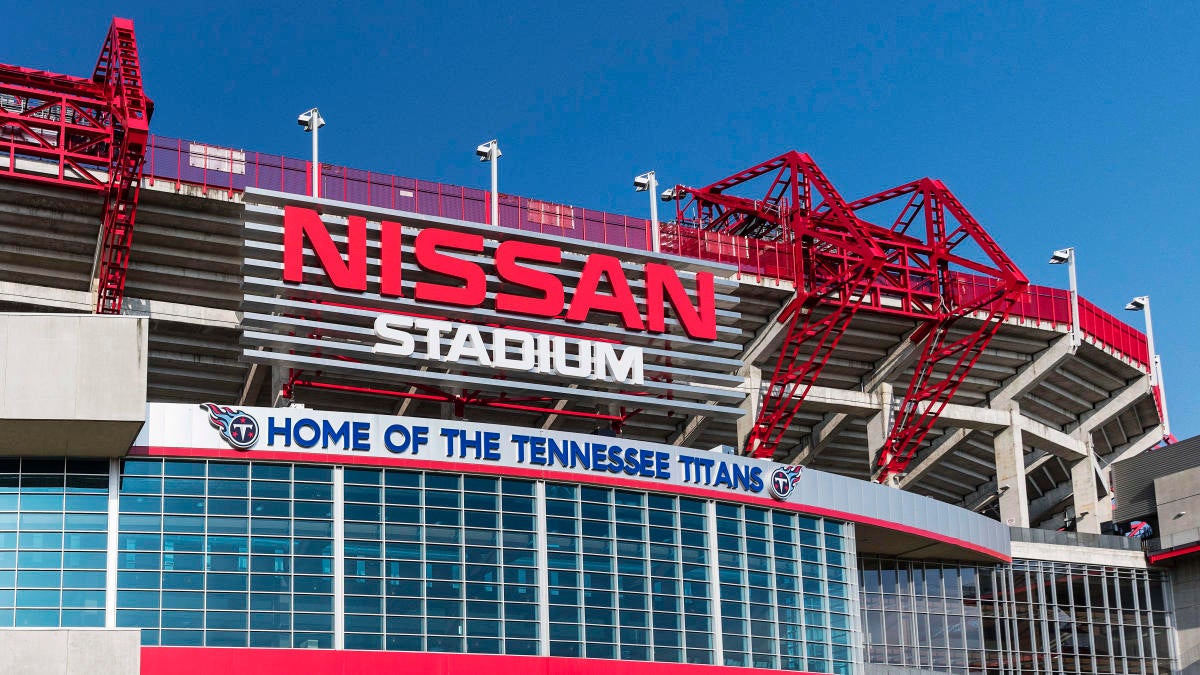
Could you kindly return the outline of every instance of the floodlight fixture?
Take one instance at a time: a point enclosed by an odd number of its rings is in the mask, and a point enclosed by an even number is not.
[[[498,146],[498,141],[494,139],[485,143],[479,145],[476,149],[476,154],[479,158],[481,162],[487,162],[495,159],[503,155]]]
[[[1167,407],[1167,400],[1160,356],[1155,349],[1150,299],[1148,295],[1141,295],[1133,298],[1125,305],[1124,309],[1130,311],[1141,311],[1145,313],[1147,347],[1147,353],[1149,358],[1150,378],[1151,386],[1157,388],[1156,402],[1158,405],[1161,418],[1164,440],[1171,442],[1171,437]]]
[[[502,154],[499,148],[497,138],[478,145],[475,152],[481,162],[491,162],[491,180],[490,203],[490,225],[499,226],[498,189],[498,159]]]
[[[1048,264],[1060,265],[1058,264],[1068,264],[1070,297],[1071,323],[1071,349],[1072,353],[1076,352],[1082,343],[1082,331],[1080,323],[1079,300],[1076,272],[1076,256],[1073,246],[1054,250]]]
[[[1074,257],[1074,250],[1071,246],[1067,248],[1059,249],[1054,251],[1049,261],[1049,264],[1064,264],[1070,262]]]
[[[300,114],[297,119],[297,123],[304,128],[306,132],[311,132],[324,126],[326,122],[321,116],[318,108],[314,107]]]
[[[1149,306],[1149,296],[1137,296],[1125,305],[1124,309],[1130,311],[1141,311],[1145,309]]]
[[[650,200],[650,206],[651,226],[648,235],[650,239],[650,249],[656,253],[660,251],[660,232],[657,209],[657,202],[655,197],[657,190],[657,179],[654,171],[649,171],[634,178],[635,191],[648,193]]]
[[[302,113],[297,118],[297,122],[305,131],[312,133],[312,175],[311,193],[314,198],[319,197],[319,189],[321,173],[318,155],[318,129],[324,126],[326,122],[320,114],[316,106]]]

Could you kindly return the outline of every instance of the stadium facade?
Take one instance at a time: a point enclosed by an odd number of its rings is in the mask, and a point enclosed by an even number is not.
[[[1184,523],[1169,525],[1172,555],[1147,556],[1114,514],[1109,464],[1138,457],[1167,438],[1164,399],[1144,335],[1079,297],[1032,285],[942,183],[927,178],[857,200],[845,200],[808,156],[791,152],[702,188],[672,187],[675,216],[663,224],[501,194],[495,218],[482,191],[152,136],[131,23],[116,20],[91,80],[0,66],[0,532],[0,668],[10,672],[359,672],[406,669],[561,673],[791,670],[818,673],[1164,673],[1196,670],[1192,560]]]

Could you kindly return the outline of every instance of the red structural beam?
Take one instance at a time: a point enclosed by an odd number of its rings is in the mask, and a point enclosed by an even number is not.
[[[123,300],[147,142],[152,105],[143,90],[139,55],[132,21],[115,17],[95,67],[93,81],[104,84],[104,92],[112,111],[114,131],[114,141],[109,164],[100,247],[97,258],[98,274],[97,312],[104,314],[120,313]]]
[[[91,79],[0,64],[0,176],[99,192],[105,196],[94,274],[98,272],[96,312],[120,313],[123,296],[152,106],[144,92],[133,22],[114,17]]]
[[[89,83],[80,84],[73,93],[70,86],[42,87],[51,77],[47,73],[0,65],[0,174],[20,179],[99,191],[105,188],[109,153],[113,137],[110,112],[101,92]]]
[[[809,157],[793,151],[702,188],[677,187],[677,227],[774,242],[793,250],[796,299],[780,318],[789,325],[771,380],[763,394],[758,416],[744,451],[759,457],[785,456],[790,450],[779,447],[785,433],[859,309],[917,319],[919,327],[914,337],[923,350],[877,462],[876,478],[881,481],[903,471],[1029,281],[950,191],[939,181],[926,178],[847,203]],[[965,298],[959,291],[952,268],[983,276],[992,282],[987,290]],[[860,211],[899,206],[899,212],[882,224],[869,222]],[[971,314],[983,321],[963,332],[959,321]],[[750,195],[733,195],[733,190],[750,191]]]

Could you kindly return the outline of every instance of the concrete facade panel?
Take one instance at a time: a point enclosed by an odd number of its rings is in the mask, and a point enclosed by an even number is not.
[[[1181,561],[1172,571],[1172,589],[1175,608],[1175,621],[1178,655],[1178,665],[1183,675],[1200,675],[1200,559],[1194,556]]]
[[[0,672],[9,675],[137,675],[140,668],[140,631],[133,629],[0,629]]]
[[[1200,466],[1188,470],[1154,479],[1154,487],[1157,504],[1157,511],[1162,548],[1167,549],[1194,544],[1200,541]]]
[[[10,315],[0,319],[8,335],[5,357],[4,387],[6,408],[0,413],[4,419],[73,419],[76,414],[76,385],[79,375],[77,368],[80,337],[76,317],[58,317],[51,315]]]
[[[0,454],[80,455],[123,456],[145,420],[147,371],[148,319],[138,317],[48,314],[0,314],[0,351],[6,364],[0,376]],[[36,449],[29,447],[36,440]]]
[[[141,652],[140,631],[135,629],[119,630],[68,630],[66,650],[67,654],[67,675],[133,675],[140,672],[140,656]]]

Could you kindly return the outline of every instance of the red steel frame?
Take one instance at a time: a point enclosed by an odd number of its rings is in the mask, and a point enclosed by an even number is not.
[[[877,461],[876,481],[904,471],[931,428],[1029,283],[1024,275],[942,182],[926,178],[851,202],[846,202],[808,155],[792,151],[703,188],[677,187],[677,226],[780,242],[794,247],[797,297],[779,318],[789,326],[745,452],[764,458],[785,452],[779,443],[859,309],[907,317],[919,323],[913,339],[922,344],[922,352]],[[990,291],[960,298],[951,265],[995,280]],[[891,203],[901,203],[900,213],[885,227],[866,221],[859,211]],[[729,195],[733,188],[754,190],[749,184],[767,176],[770,181],[761,199]],[[968,242],[983,252],[983,262],[955,249]],[[963,329],[959,320],[971,315],[980,320],[977,327]]]
[[[0,64],[0,161],[7,160],[0,175],[103,193],[104,202],[94,274],[98,273],[96,312],[116,315],[121,310],[140,185],[153,103],[145,96],[132,20],[113,18],[91,80]]]

